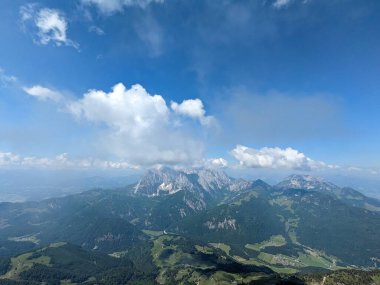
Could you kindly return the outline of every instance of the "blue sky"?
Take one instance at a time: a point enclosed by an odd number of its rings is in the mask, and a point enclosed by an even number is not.
[[[158,164],[223,167],[245,171],[264,169],[279,171],[318,171],[347,173],[358,171],[364,175],[379,175],[380,162],[380,98],[379,89],[380,67],[380,3],[376,1],[293,0],[219,1],[141,0],[102,0],[30,1],[3,0],[0,12],[0,166],[5,167],[48,167],[143,168]]]

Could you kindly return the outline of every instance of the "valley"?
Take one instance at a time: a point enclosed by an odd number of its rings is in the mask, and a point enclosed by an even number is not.
[[[350,277],[352,272],[356,272],[352,278],[366,278],[372,282],[362,284],[378,284],[378,266],[380,259],[380,201],[367,197],[352,189],[342,188],[312,177],[292,176],[278,185],[272,186],[260,180],[250,182],[231,178],[222,172],[208,169],[181,171],[165,168],[148,170],[136,185],[112,189],[96,189],[78,194],[36,202],[14,203],[0,203],[0,212],[3,226],[0,230],[0,284],[38,284],[43,281],[47,284],[111,284],[109,280],[114,280],[112,284],[317,284],[322,276],[327,278],[324,284],[332,284],[334,273]]]

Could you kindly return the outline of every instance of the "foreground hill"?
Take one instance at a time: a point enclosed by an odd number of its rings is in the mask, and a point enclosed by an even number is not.
[[[130,252],[130,257],[135,256],[135,263],[129,258],[122,256],[117,257],[85,250],[78,246],[62,242],[58,242],[11,258],[7,260],[3,259],[2,274],[0,277],[0,282],[5,284],[15,282],[15,284],[39,284],[44,281],[47,284],[128,284],[139,282],[143,282],[147,284],[154,283],[154,279],[156,275],[156,268],[150,260],[149,250],[138,255],[134,256],[134,251]],[[137,266],[143,264],[145,266]]]
[[[352,269],[308,274],[287,275],[275,273],[267,267],[242,264],[229,257],[224,251],[214,246],[200,243],[177,235],[160,233],[150,231],[149,235],[151,240],[127,251],[104,254],[85,250],[81,247],[63,242],[56,243],[10,258],[0,258],[0,284],[46,284],[50,285],[61,284],[83,284],[88,285],[103,284],[193,284],[234,284],[311,285],[354,285],[361,284],[376,285],[380,284],[380,270],[364,271]]]
[[[114,259],[121,256],[129,262],[125,267],[139,269],[139,259],[151,265],[149,271],[154,282],[165,284],[172,283],[195,284],[197,280],[218,280],[222,282],[242,280],[243,284],[261,280],[267,284],[290,278],[279,274],[299,274],[356,268],[376,269],[380,261],[380,202],[365,196],[351,188],[342,188],[320,179],[309,176],[292,176],[275,186],[271,186],[260,180],[252,182],[230,178],[224,172],[203,169],[184,171],[162,168],[148,171],[137,184],[123,188],[108,190],[97,189],[79,194],[37,202],[0,204],[0,255],[7,259],[29,252],[41,251],[41,247],[52,251],[50,244],[60,242],[68,243],[59,250],[69,247]],[[6,267],[4,278],[21,281],[20,274],[11,275]],[[310,280],[299,275],[291,282],[309,282]],[[83,272],[89,276],[94,274]]]

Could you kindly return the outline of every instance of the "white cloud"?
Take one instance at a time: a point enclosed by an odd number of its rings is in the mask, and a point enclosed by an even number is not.
[[[67,39],[66,34],[67,27],[67,23],[64,17],[60,14],[58,10],[54,10],[45,8],[40,10],[37,17],[35,22],[37,27],[39,28],[39,36],[42,44],[47,44],[51,41],[55,41],[59,45],[62,43],[66,43]]]
[[[21,20],[23,24],[32,24],[33,27],[37,29],[37,39],[35,39],[36,42],[43,45],[46,45],[52,42],[53,43],[58,46],[64,45],[73,47],[77,49],[79,48],[79,44],[73,41],[67,37],[68,24],[66,19],[64,15],[60,10],[56,9],[51,9],[47,8],[37,9],[37,4],[28,4],[30,5],[21,6],[20,10]]]
[[[88,5],[95,5],[102,13],[109,14],[113,14],[111,13],[122,11],[124,7],[138,6],[142,8],[143,8],[147,7],[150,3],[162,3],[165,1],[163,0],[81,0],[82,3]]]
[[[205,112],[202,101],[198,99],[187,99],[189,100],[185,100],[180,104],[179,104],[175,102],[171,102],[171,108],[177,113],[188,116],[194,118],[202,118],[205,114]]]
[[[203,105],[202,101],[199,99],[188,99],[179,104],[175,102],[171,102],[171,108],[175,113],[195,119],[198,119],[201,123],[203,125],[210,125],[214,120],[215,119],[211,116],[205,116],[206,112]]]
[[[17,163],[20,159],[21,158],[17,155],[13,154],[10,152],[0,152],[0,166],[11,164]]]
[[[136,164],[148,165],[159,164],[191,163],[202,159],[203,151],[203,144],[195,138],[194,133],[187,132],[186,125],[180,124],[181,128],[175,123],[181,118],[170,110],[162,96],[149,94],[142,86],[137,84],[128,89],[121,82],[113,87],[111,92],[107,93],[100,90],[89,90],[82,99],[69,103],[69,111],[76,116],[105,127],[106,132],[101,139],[101,151],[123,158]]]
[[[280,169],[303,170],[311,170],[331,168],[337,168],[337,166],[332,165],[328,165],[323,162],[316,161],[311,159],[301,152],[292,148],[281,149],[277,147],[273,148],[266,147],[259,149],[250,148],[242,145],[237,145],[231,152],[234,158],[238,160],[241,166],[249,168],[267,168]]]
[[[275,0],[273,4],[272,4],[275,9],[282,9],[290,5],[293,0]],[[299,1],[303,4],[306,4],[310,2],[312,0],[301,0]]]
[[[142,86],[137,84],[133,86],[128,90],[121,82],[113,87],[112,92],[108,93],[98,90],[91,90],[83,96],[84,98],[76,102],[71,103],[70,110],[78,117],[82,116],[90,121],[97,122],[104,122],[104,123],[120,132],[127,132],[133,137],[138,137],[147,130],[155,128],[160,128],[167,123],[169,115],[169,111],[163,98],[159,95],[155,95],[151,96]]]
[[[52,158],[45,157],[29,156],[23,156],[9,152],[0,152],[0,167],[5,168],[18,167],[47,168],[45,167],[62,168],[94,168],[117,169],[138,169],[139,167],[135,165],[129,163],[125,161],[118,161],[102,160],[90,158],[80,159],[73,159],[69,158],[68,154],[64,153],[56,156]]]
[[[212,159],[207,159],[205,163],[205,166],[211,168],[226,168],[228,165],[228,161],[223,158],[210,158]]]
[[[62,99],[62,95],[58,92],[45,87],[38,85],[34,85],[36,86],[28,87],[30,88],[24,87],[23,90],[29,95],[35,97],[40,100],[44,101],[50,99],[48,100],[52,100],[56,102]]]
[[[292,1],[290,0],[277,0],[273,3],[273,7],[277,9],[280,9],[285,7]]]

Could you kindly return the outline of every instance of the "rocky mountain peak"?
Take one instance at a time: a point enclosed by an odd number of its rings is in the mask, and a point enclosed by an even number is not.
[[[299,189],[319,191],[327,191],[331,192],[335,191],[340,188],[332,183],[326,181],[322,178],[309,175],[289,175],[285,180],[281,182],[276,185],[276,188],[283,189]]]
[[[206,192],[213,194],[219,191],[227,190],[228,191],[237,191],[249,188],[252,183],[241,179],[237,180],[228,176],[225,172],[218,170],[202,168],[186,170],[177,170],[167,167],[162,167],[148,170],[134,187],[134,193],[137,193],[150,196],[157,196],[163,194],[173,194],[182,190],[194,192]]]
[[[195,174],[197,177],[197,181],[202,188],[208,192],[213,191],[220,189],[226,188],[233,180],[233,179],[226,175],[225,171],[202,168],[200,169],[190,170],[186,173],[191,174]]]
[[[134,188],[134,193],[144,194],[150,196],[157,196],[161,194],[173,194],[181,190],[187,189],[190,190],[194,188],[194,185],[190,181],[188,177],[185,173],[181,171],[177,171],[168,167],[161,167],[148,170],[137,183]]]

